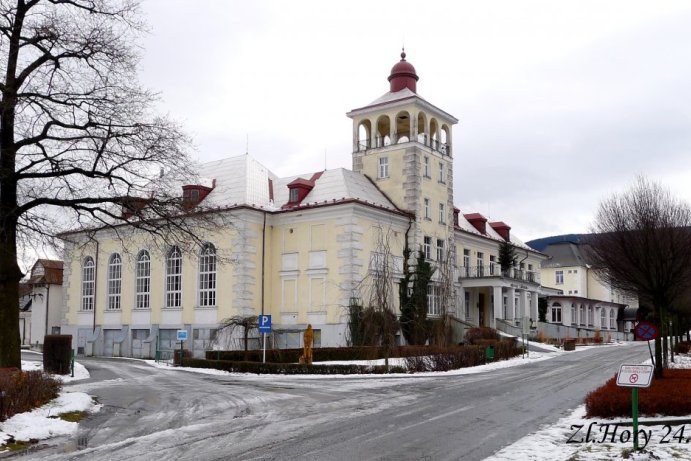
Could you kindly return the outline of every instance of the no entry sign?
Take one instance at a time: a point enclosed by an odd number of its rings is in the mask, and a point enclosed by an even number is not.
[[[640,322],[634,326],[634,334],[636,339],[643,340],[647,341],[656,339],[659,334],[659,330],[657,326],[653,324],[646,322]]]
[[[653,372],[653,365],[632,365],[622,364],[617,377],[617,385],[625,387],[649,387],[651,383]]]

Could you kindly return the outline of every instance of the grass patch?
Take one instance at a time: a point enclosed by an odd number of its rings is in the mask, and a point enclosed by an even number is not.
[[[85,418],[88,413],[84,411],[75,411],[69,412],[60,414],[51,418],[60,419],[70,422],[78,422]]]
[[[638,393],[639,411],[640,415],[653,416],[657,415],[670,416],[683,416],[691,414],[691,369],[664,369],[664,379],[653,378],[650,388],[639,388]],[[602,386],[587,395],[585,401],[587,418],[599,417],[603,418],[622,417],[631,417],[632,403],[631,388],[616,386],[616,375]]]
[[[16,452],[20,451],[25,450],[35,444],[37,442],[31,441],[13,441],[1,446],[9,450],[9,451]]]

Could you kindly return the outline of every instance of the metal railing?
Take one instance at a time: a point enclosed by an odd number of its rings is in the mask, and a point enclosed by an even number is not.
[[[498,264],[491,264],[487,266],[463,266],[459,268],[461,278],[475,278],[496,277],[500,277],[532,283],[539,283],[539,273],[534,271],[529,271],[516,268],[511,268],[503,272]]]
[[[356,145],[357,152],[363,152],[368,150],[381,148],[399,144],[405,144],[413,142],[425,145],[435,151],[439,152],[443,155],[451,155],[451,146],[447,143],[443,143],[437,140],[429,140],[425,137],[419,136],[417,140],[413,139],[409,139],[405,136],[394,142],[388,137],[375,137],[374,140],[359,140]]]

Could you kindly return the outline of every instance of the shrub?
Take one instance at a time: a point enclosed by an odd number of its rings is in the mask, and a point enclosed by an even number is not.
[[[563,342],[563,350],[566,351],[574,351],[575,349],[576,344],[576,340],[571,338],[565,338]]]
[[[687,341],[683,341],[675,344],[675,350],[674,348],[675,353],[684,354],[688,354],[691,350],[691,342]]]
[[[691,373],[691,369],[665,369],[663,379],[653,379],[650,388],[640,388],[638,392],[639,408],[639,414],[650,416],[656,415],[675,416],[682,416],[691,414]],[[616,375],[602,386],[588,394],[585,399],[586,409],[586,417],[590,418],[597,417],[609,418],[616,417],[631,417],[631,388],[616,386]]]
[[[60,382],[40,371],[31,371],[27,372],[17,371],[4,371],[0,373],[0,391],[5,392],[5,396],[0,414],[0,422],[16,414],[26,412],[43,405],[53,399],[57,397],[61,386]]]
[[[467,330],[465,334],[465,343],[471,345],[476,344],[476,341],[481,340],[499,340],[500,336],[497,330],[487,327],[478,327],[476,328],[472,328]]]
[[[72,335],[46,335],[44,339],[43,362],[44,371],[47,373],[60,374],[62,375],[70,373],[72,345]]]
[[[172,351],[173,353],[173,363],[176,365],[180,365],[181,351],[180,349],[176,349]],[[191,358],[193,355],[191,351],[187,349],[182,349],[183,354],[184,362],[185,367],[187,364],[187,359]]]

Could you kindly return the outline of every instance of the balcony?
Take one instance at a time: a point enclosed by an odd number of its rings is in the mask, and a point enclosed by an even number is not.
[[[530,283],[539,284],[540,280],[539,273],[534,271],[522,270],[518,268],[511,268],[505,271],[501,271],[501,267],[497,264],[491,264],[487,266],[463,266],[459,268],[460,278],[470,279],[499,277],[507,279]]]

